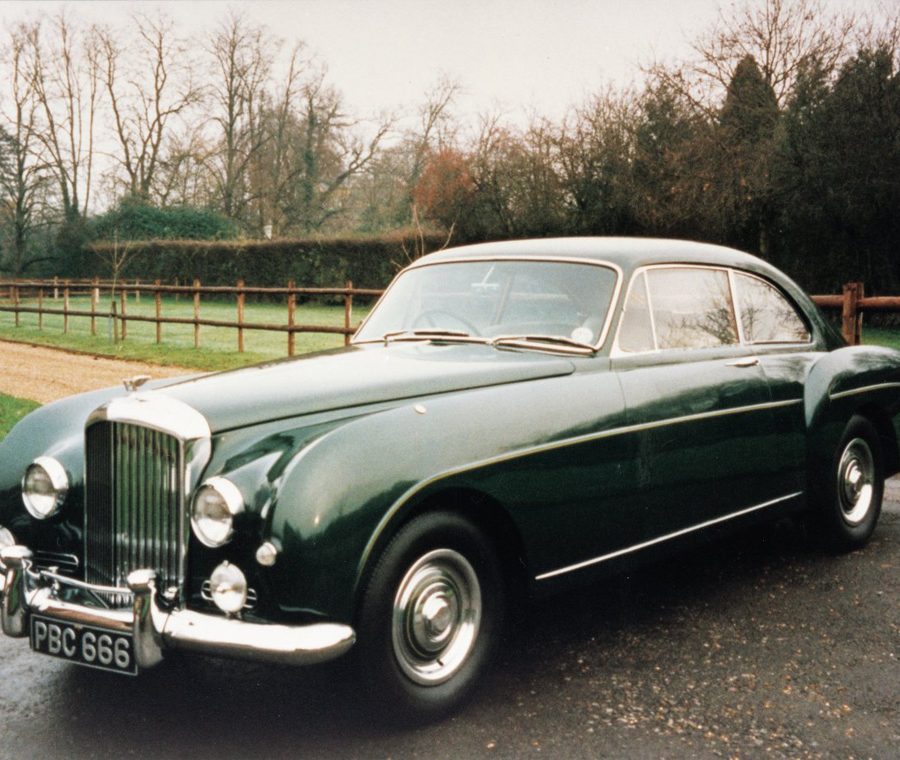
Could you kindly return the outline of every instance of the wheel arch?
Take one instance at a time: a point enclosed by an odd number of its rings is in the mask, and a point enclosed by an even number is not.
[[[855,414],[864,417],[870,421],[878,433],[881,441],[881,450],[885,476],[889,476],[900,471],[900,450],[898,446],[897,434],[890,415],[884,408],[872,403],[862,405],[855,410]]]
[[[354,592],[353,609],[358,613],[362,596],[367,586],[373,570],[385,549],[401,529],[415,519],[428,513],[445,511],[461,515],[482,531],[496,549],[504,577],[508,597],[514,604],[526,598],[530,579],[524,541],[518,527],[500,501],[487,493],[471,487],[449,485],[403,504],[375,536],[358,574]]]

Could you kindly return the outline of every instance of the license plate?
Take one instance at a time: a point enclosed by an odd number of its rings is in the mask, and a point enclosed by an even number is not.
[[[74,624],[32,615],[30,626],[30,644],[34,651],[88,666],[123,674],[137,675],[137,668],[134,656],[132,634],[126,634],[88,625]]]

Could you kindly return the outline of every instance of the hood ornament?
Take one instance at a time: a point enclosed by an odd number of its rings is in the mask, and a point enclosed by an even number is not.
[[[151,375],[141,374],[123,380],[123,383],[127,391],[132,393],[137,391],[141,386],[151,379]]]

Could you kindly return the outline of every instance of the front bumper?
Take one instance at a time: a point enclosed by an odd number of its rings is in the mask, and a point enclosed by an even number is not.
[[[133,635],[135,659],[140,670],[159,663],[167,650],[184,650],[207,654],[295,665],[315,664],[335,658],[348,651],[355,641],[355,632],[350,626],[332,623],[317,623],[305,625],[259,624],[172,607],[156,590],[156,573],[151,570],[136,570],[128,575],[128,589],[97,586],[34,567],[31,550],[22,546],[11,546],[0,551],[0,620],[3,632],[10,637],[26,637],[29,632],[29,618],[32,613],[75,625],[95,626]],[[116,594],[132,596],[132,608],[109,609],[74,603],[60,598],[72,588],[90,595]]]

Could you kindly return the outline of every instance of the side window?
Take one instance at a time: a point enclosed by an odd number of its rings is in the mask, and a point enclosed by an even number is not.
[[[631,353],[637,353],[655,350],[655,344],[648,300],[645,274],[640,274],[632,283],[626,300],[617,338],[617,346],[620,351]]]
[[[752,344],[767,343],[808,343],[811,338],[808,328],[795,309],[777,289],[764,281],[752,276],[735,273],[734,278],[736,295],[745,341]]]
[[[739,343],[737,327],[731,296],[728,274],[725,270],[686,267],[652,269],[647,272],[649,295],[658,349],[689,348],[708,348]]]

